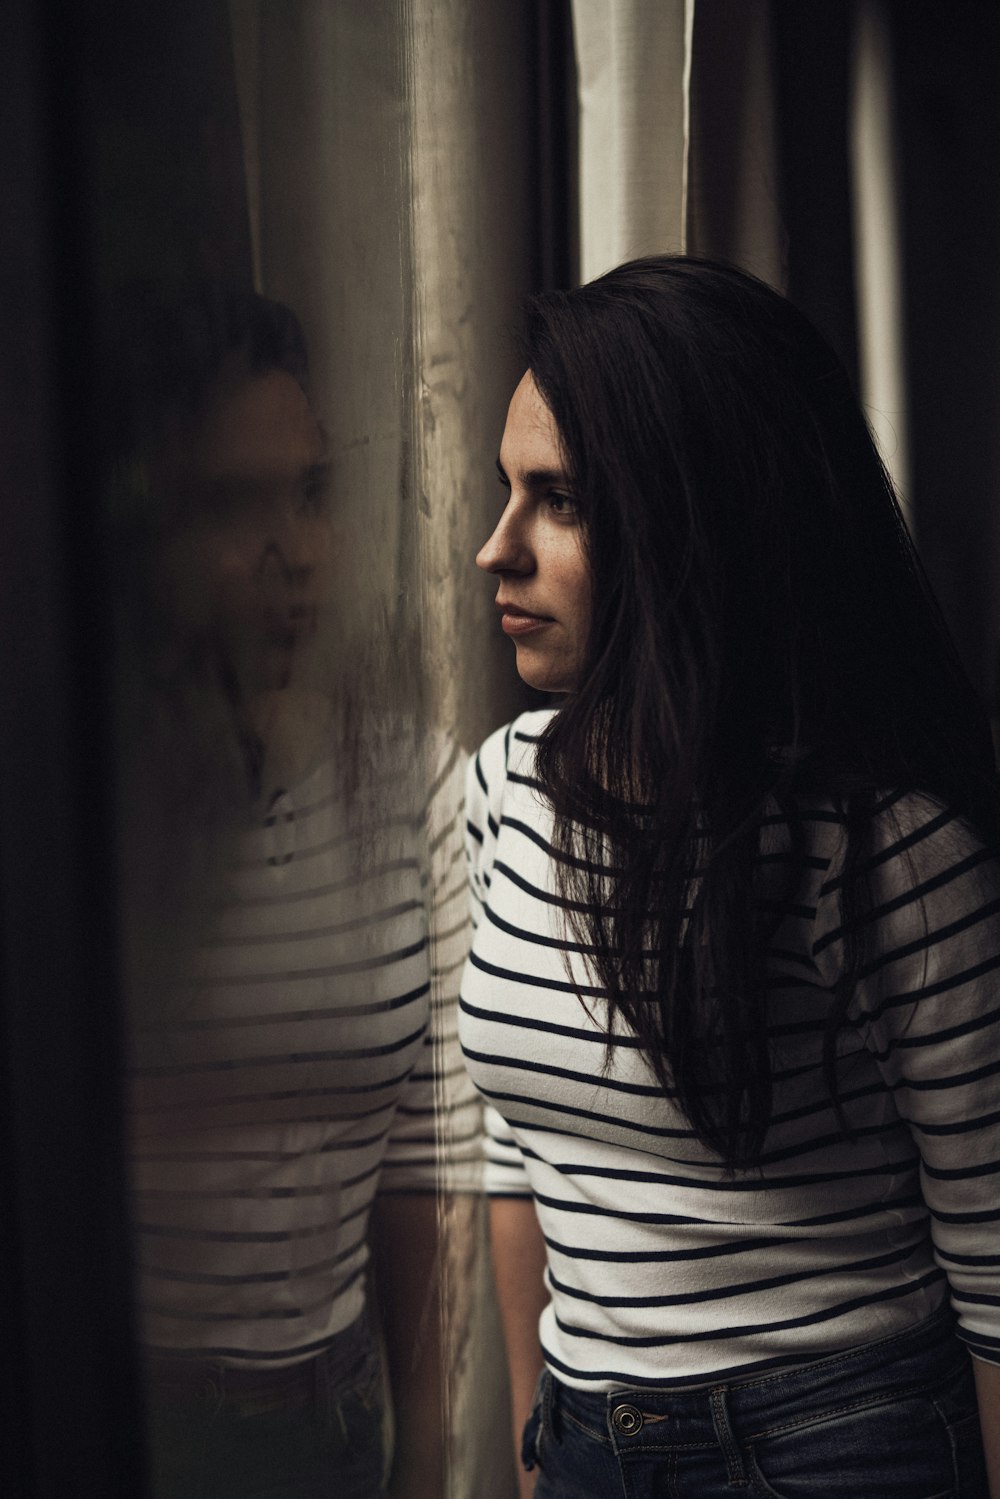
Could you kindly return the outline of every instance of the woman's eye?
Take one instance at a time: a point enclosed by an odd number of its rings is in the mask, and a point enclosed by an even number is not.
[[[328,507],[331,487],[329,473],[324,469],[309,472],[303,476],[300,487],[299,500],[302,509],[317,514],[323,514]]]
[[[566,518],[575,518],[578,513],[578,505],[571,495],[560,491],[549,491],[547,498],[550,509],[558,516]]]
[[[328,488],[322,484],[314,485],[310,484],[304,487],[302,494],[302,499],[304,507],[311,511],[322,512],[326,507],[328,496]]]

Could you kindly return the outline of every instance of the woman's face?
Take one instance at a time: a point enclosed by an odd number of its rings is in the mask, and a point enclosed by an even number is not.
[[[325,438],[301,388],[288,373],[276,370],[220,382],[200,422],[183,430],[166,449],[158,478],[177,516],[161,557],[161,579],[181,653],[195,644],[208,649],[233,672],[246,696],[287,687],[298,648],[315,633],[318,608],[323,596],[330,541],[327,508],[327,462]]]
[[[479,567],[498,576],[497,606],[501,611],[501,628],[514,640],[518,673],[531,686],[544,691],[569,692],[577,685],[586,647],[591,613],[590,571],[583,543],[582,527],[566,472],[556,423],[529,371],[523,376],[511,399],[498,462],[500,481],[510,494],[497,527],[476,558]]]

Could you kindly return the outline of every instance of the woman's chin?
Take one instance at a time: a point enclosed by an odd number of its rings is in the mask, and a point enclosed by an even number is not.
[[[516,669],[522,681],[528,686],[538,691],[557,694],[570,693],[575,689],[578,673],[568,667],[565,663],[541,659],[525,647],[517,646],[516,651]]]

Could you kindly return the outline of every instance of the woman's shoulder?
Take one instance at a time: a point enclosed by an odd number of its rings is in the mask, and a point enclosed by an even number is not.
[[[971,878],[995,887],[998,881],[997,850],[989,833],[976,827],[970,819],[940,796],[924,791],[905,791],[883,796],[873,811],[872,864],[876,866],[876,880],[880,869],[906,868],[910,880],[926,888],[927,896],[944,899],[951,888],[966,889]]]
[[[533,775],[536,747],[545,729],[557,710],[549,708],[524,712],[510,722],[493,731],[482,743],[470,766],[470,782],[473,778],[488,795],[498,783],[504,782],[512,776],[524,777]]]
[[[966,815],[936,792],[917,788],[874,791],[863,797],[853,815],[842,809],[842,825],[849,833],[857,829],[870,830],[873,856],[882,863],[903,853],[926,849],[937,860],[966,857],[973,849],[986,849],[989,839],[977,829]]]
[[[844,788],[797,788],[782,797],[769,797],[764,823],[798,823],[818,830],[827,829],[839,840],[863,829],[871,832],[877,844],[892,843],[902,837],[931,837],[943,833],[962,843],[987,841],[975,829],[967,817],[936,792],[917,788],[848,787]]]
[[[911,788],[868,792],[858,797],[812,797],[798,801],[796,817],[806,834],[807,851],[824,871],[819,895],[838,897],[844,886],[859,876],[866,884],[876,908],[893,909],[916,899],[935,910],[965,904],[988,887],[993,894],[1000,890],[1000,869],[993,841],[944,798],[932,791]]]
[[[896,871],[905,863],[910,881],[933,877],[953,866],[990,862],[997,855],[988,836],[938,794],[929,790],[899,788],[855,791],[800,790],[768,802],[761,823],[761,847],[774,857],[783,849],[807,854],[818,868],[822,862],[834,877],[843,877],[846,871],[863,872],[878,883],[883,877],[896,878]]]

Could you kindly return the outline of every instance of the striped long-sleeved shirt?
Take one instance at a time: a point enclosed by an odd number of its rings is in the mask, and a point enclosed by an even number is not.
[[[261,1365],[294,1361],[316,1352],[360,1314],[364,1299],[368,1219],[375,1192],[468,1189],[480,1183],[481,1108],[459,1057],[455,1008],[469,930],[461,833],[462,759],[454,745],[435,757],[430,795],[415,756],[391,744],[370,795],[374,816],[352,817],[329,761],[276,798],[266,814],[234,839],[230,857],[217,872],[216,903],[202,915],[198,944],[184,954],[181,971],[153,988],[132,1025],[133,1218],[144,1338],[148,1348]]]
[[[801,887],[785,908],[769,954],[768,1026],[775,1074],[774,1113],[759,1170],[731,1174],[696,1138],[626,1030],[606,1067],[606,1007],[592,975],[569,939],[555,893],[551,814],[535,779],[534,743],[548,716],[535,712],[490,737],[469,769],[467,839],[476,930],[462,985],[460,1034],[470,1072],[488,1103],[487,1182],[491,1193],[533,1196],[547,1247],[549,1302],[539,1326],[547,1364],[566,1383],[592,1390],[701,1381],[802,1362],[900,1331],[930,1314],[951,1293],[962,1337],[980,1357],[1000,1360],[1000,872],[965,826],[927,797],[885,797],[875,814],[874,887],[877,960],[858,985],[837,1048],[840,1095],[854,1139],[840,1133],[821,1071],[822,1036],[843,959],[840,887],[845,854],[845,828],[830,804],[801,808],[809,843]],[[791,857],[788,825],[776,812],[760,829],[760,878],[765,882]]]

